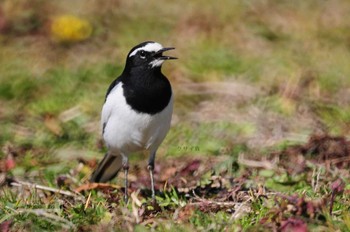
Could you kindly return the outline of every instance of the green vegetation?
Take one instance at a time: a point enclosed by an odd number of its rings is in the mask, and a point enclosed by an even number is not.
[[[349,137],[350,127],[350,4],[347,0],[331,1],[259,1],[174,1],[82,1],[5,0],[0,3],[0,175],[0,231],[45,231],[60,230],[99,231],[103,230],[138,231],[288,231],[296,230],[335,231],[350,231]],[[150,188],[146,164],[147,154],[139,154],[131,157],[129,204],[123,202],[122,180],[118,178],[108,185],[87,186],[88,178],[105,150],[100,140],[100,112],[107,87],[122,70],[127,52],[136,44],[146,40],[155,40],[166,46],[177,47],[172,53],[180,59],[165,64],[163,69],[172,83],[175,95],[174,119],[172,127],[157,156],[156,181],[158,205],[150,202]],[[65,21],[66,31],[52,30],[50,26],[57,16],[77,16],[74,27]],[[89,29],[88,33],[79,35],[79,24]]]

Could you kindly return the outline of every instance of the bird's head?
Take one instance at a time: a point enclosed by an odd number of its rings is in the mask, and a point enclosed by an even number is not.
[[[176,48],[171,47],[165,48],[160,44],[156,42],[150,41],[146,41],[132,48],[127,57],[126,64],[130,67],[137,67],[154,68],[161,67],[161,66],[165,60],[177,59],[176,57],[168,56],[163,55],[163,52],[174,49]]]

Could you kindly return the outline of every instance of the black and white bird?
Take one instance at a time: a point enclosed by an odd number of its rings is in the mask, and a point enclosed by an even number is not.
[[[148,163],[148,167],[150,175],[152,192],[152,200],[155,196],[153,172],[156,153],[167,133],[169,131],[173,108],[173,97],[171,85],[169,81],[161,72],[161,67],[164,61],[177,58],[163,55],[163,52],[174,49],[173,47],[164,48],[161,44],[151,41],[147,41],[133,47],[127,56],[125,67],[121,75],[111,83],[107,91],[101,117],[102,130],[103,138],[108,150],[103,159],[93,173],[90,180],[92,182],[107,182],[115,177],[120,169],[124,169],[125,179],[125,202],[128,198],[127,190],[128,188],[128,158],[130,154],[140,151],[146,150],[150,154]]]

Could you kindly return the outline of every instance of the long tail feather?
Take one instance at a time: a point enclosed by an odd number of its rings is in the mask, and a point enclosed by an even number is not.
[[[91,179],[90,177],[90,182],[106,182],[114,178],[122,167],[122,156],[120,155],[113,155],[109,153],[106,153],[106,154],[102,160],[99,164],[97,168],[92,174]]]

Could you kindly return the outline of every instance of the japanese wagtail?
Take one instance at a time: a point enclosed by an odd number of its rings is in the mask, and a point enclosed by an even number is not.
[[[125,191],[124,200],[128,201],[128,171],[129,167],[128,160],[129,155],[136,152],[145,150],[149,152],[148,167],[151,181],[152,199],[155,200],[154,179],[153,174],[156,152],[169,130],[172,116],[173,106],[173,97],[171,85],[168,79],[162,74],[161,69],[162,65],[165,60],[178,59],[174,57],[163,55],[163,52],[174,49],[173,47],[164,48],[161,44],[151,41],[146,41],[132,48],[127,56],[125,67],[121,75],[111,83],[107,91],[101,117],[102,131],[103,138],[108,150],[104,157],[92,175],[90,181],[93,182],[106,182],[114,178],[122,167],[124,171],[125,177]]]

